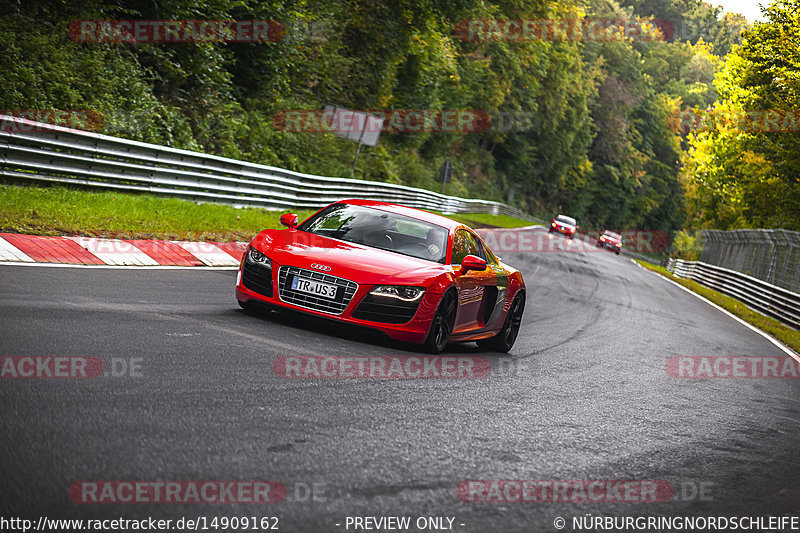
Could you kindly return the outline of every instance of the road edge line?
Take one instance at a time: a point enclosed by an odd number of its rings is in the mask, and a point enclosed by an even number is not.
[[[659,273],[644,267],[631,258],[630,261],[643,270],[657,276],[696,297],[740,323],[765,338],[783,351],[797,362],[800,363],[800,355],[777,339],[746,321],[735,315],[701,295],[682,285],[666,277]]]

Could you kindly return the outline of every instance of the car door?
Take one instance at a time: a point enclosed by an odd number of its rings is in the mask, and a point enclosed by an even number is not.
[[[459,297],[459,303],[453,334],[463,333],[484,327],[484,322],[487,316],[486,311],[487,295],[491,296],[491,291],[486,290],[496,286],[496,275],[493,269],[487,267],[486,271],[471,271],[456,276],[456,281]],[[474,233],[462,227],[455,232],[453,244],[452,264],[455,271],[459,271],[461,261],[468,255],[474,255],[487,261],[487,257],[480,240]]]
[[[488,269],[494,272],[493,285],[486,285],[485,303],[483,311],[484,323],[485,327],[492,329],[497,329],[501,327],[504,321],[503,310],[508,288],[508,273],[503,267],[500,261],[482,240],[477,243],[482,247],[484,251],[488,265]]]

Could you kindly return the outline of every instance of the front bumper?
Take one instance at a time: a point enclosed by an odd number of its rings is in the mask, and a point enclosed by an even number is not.
[[[571,230],[568,228],[563,228],[559,226],[552,226],[551,224],[549,232],[555,232],[570,237],[571,237],[575,234],[575,230]]]
[[[619,252],[622,248],[613,243],[601,241],[598,241],[598,246],[613,252]]]
[[[322,311],[294,304],[281,297],[282,291],[279,274],[281,267],[273,262],[270,274],[272,281],[271,287],[267,288],[265,283],[257,287],[249,283],[250,289],[243,282],[243,269],[240,265],[235,291],[237,300],[243,303],[254,301],[271,307],[282,308],[348,324],[379,330],[395,340],[416,343],[422,343],[426,340],[432,320],[442,295],[426,290],[416,312],[408,323],[392,324],[356,318],[354,314],[361,303],[377,285],[371,284],[358,284],[352,297],[340,313]]]

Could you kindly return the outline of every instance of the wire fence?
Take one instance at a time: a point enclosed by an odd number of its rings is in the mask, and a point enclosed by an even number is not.
[[[777,229],[743,229],[730,231],[710,230],[701,231],[703,246],[701,262],[740,272],[793,292],[800,292],[800,232]]]

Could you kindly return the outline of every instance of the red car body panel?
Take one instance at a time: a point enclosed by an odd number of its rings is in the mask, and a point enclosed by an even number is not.
[[[604,231],[599,237],[597,242],[597,246],[617,253],[618,254],[620,253],[622,246],[622,238],[613,235],[608,231]]]
[[[393,204],[362,200],[345,200],[337,203],[365,206],[415,218],[446,228],[449,232],[445,264],[438,263],[368,246],[293,229],[264,230],[251,241],[250,246],[268,257],[272,264],[272,296],[266,296],[245,287],[242,281],[242,273],[248,251],[243,258],[236,281],[236,297],[240,302],[255,301],[275,307],[288,309],[346,323],[380,330],[396,340],[420,343],[425,341],[442,295],[452,288],[457,291],[459,303],[451,341],[476,340],[493,336],[501,329],[514,297],[525,287],[521,274],[516,270],[499,262],[483,271],[470,271],[464,274],[459,273],[459,266],[450,265],[454,235],[458,229],[469,228],[450,219],[422,211]],[[342,314],[334,314],[304,307],[285,301],[281,297],[279,285],[279,272],[281,267],[295,267],[307,270],[315,270],[311,265],[329,269],[325,274],[357,283],[355,293]],[[411,320],[403,324],[376,322],[354,317],[353,313],[365,297],[378,285],[395,285],[425,287],[419,307]],[[485,309],[492,302],[484,297],[487,287],[497,286],[499,277],[501,282],[507,280],[507,286],[501,303],[498,297],[493,310]]]
[[[556,232],[564,235],[572,237],[576,232],[578,226],[556,219],[558,218],[552,218],[549,230],[550,233]]]

